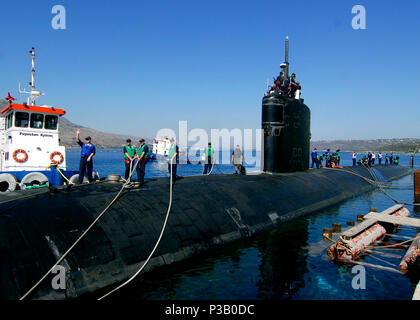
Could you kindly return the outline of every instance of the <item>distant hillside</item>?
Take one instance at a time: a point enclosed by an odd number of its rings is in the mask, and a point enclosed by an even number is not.
[[[65,146],[70,148],[75,147],[80,147],[76,144],[75,139],[76,132],[80,127],[80,138],[83,142],[84,137],[90,136],[92,137],[92,141],[97,148],[117,148],[122,146],[126,143],[126,139],[130,137],[134,144],[138,144],[139,137],[134,136],[117,134],[107,133],[95,130],[96,129],[89,128],[74,124],[64,117],[61,117],[60,120],[59,132],[60,134],[61,144]],[[146,138],[145,137],[146,143],[151,144],[153,139]]]
[[[405,138],[403,139],[387,139],[365,140],[339,140],[325,141],[327,140],[319,141],[311,141],[311,148],[315,147],[321,150],[328,149],[334,150],[339,149],[342,151],[356,152],[373,151],[382,151],[411,152],[420,152],[420,139]]]

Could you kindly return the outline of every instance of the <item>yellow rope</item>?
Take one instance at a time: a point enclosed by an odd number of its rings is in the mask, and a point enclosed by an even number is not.
[[[333,240],[325,234],[323,234],[323,237],[328,240],[332,242],[334,242],[334,240]]]
[[[65,176],[61,171],[58,165],[59,164],[53,163],[49,165],[46,169],[50,169],[52,167],[50,166],[55,166],[57,170],[64,179],[69,183],[74,185],[74,183],[72,182],[66,177]]]
[[[364,248],[385,248],[392,247],[404,244],[415,240],[419,238],[420,238],[420,236],[417,236],[413,238],[400,243],[394,244],[383,246],[367,246]]]

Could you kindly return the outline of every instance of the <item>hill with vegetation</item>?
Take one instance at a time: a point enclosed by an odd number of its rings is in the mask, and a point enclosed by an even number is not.
[[[61,116],[60,120],[59,129],[61,144],[69,148],[79,147],[75,141],[75,137],[77,129],[80,129],[80,138],[83,142],[84,137],[90,136],[92,137],[92,141],[97,148],[117,148],[121,147],[126,144],[126,139],[129,138],[132,140],[133,144],[138,144],[139,137],[135,136],[107,133],[90,128],[78,125],[73,123],[66,118]],[[151,144],[153,139],[146,138],[145,137],[146,143]]]
[[[341,151],[356,152],[379,151],[384,152],[388,152],[392,151],[397,152],[405,152],[409,153],[414,152],[420,152],[420,139],[408,138],[404,138],[402,139],[383,139],[361,140],[351,140],[311,141],[311,148],[316,148],[320,150],[324,150],[328,149],[333,150],[340,149]]]

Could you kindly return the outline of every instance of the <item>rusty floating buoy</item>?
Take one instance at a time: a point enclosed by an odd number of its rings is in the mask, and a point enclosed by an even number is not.
[[[341,232],[341,223],[333,223],[332,227],[332,231],[333,233],[337,233]]]

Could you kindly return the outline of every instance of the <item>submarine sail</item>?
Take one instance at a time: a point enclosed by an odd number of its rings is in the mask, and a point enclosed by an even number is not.
[[[271,91],[264,96],[262,102],[262,119],[263,141],[262,145],[263,149],[261,162],[263,171],[268,172],[279,173],[309,170],[310,137],[310,109],[303,103],[303,99],[287,91],[289,66],[288,57],[288,38],[286,38],[286,61],[282,65],[283,71],[277,79],[282,82],[277,89]]]

